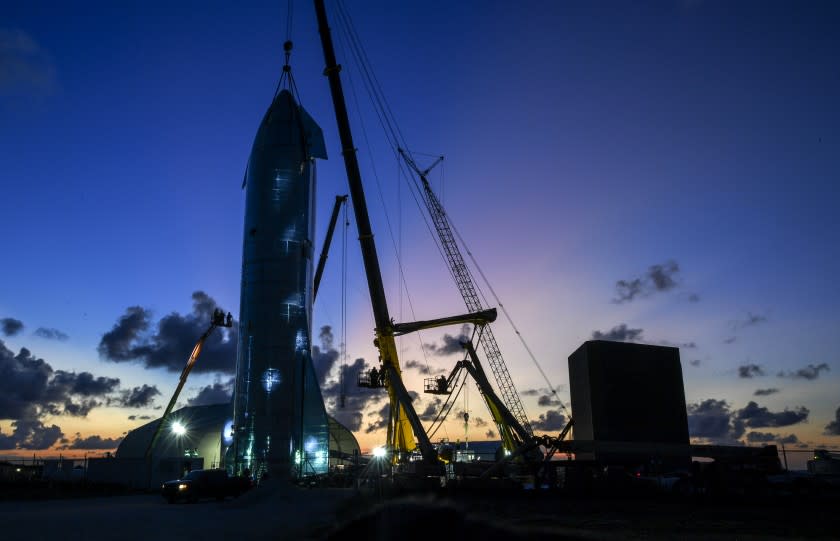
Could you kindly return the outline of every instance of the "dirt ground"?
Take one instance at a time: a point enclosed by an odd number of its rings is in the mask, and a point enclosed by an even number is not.
[[[481,539],[568,539],[725,540],[840,539],[840,500],[803,499],[795,497],[758,499],[733,496],[725,499],[677,498],[660,495],[628,495],[613,498],[520,492],[504,494],[476,494],[437,496],[402,496],[389,501],[374,496],[353,498],[344,502],[337,512],[345,531],[359,533],[364,539],[390,539],[379,534],[383,531],[422,532],[427,537],[439,529],[455,534],[482,531]],[[330,533],[313,532],[329,539]]]
[[[141,494],[34,501],[22,500],[0,501],[1,538],[5,541],[50,539],[143,541],[236,539],[385,540],[476,539],[480,541],[530,539],[609,540],[626,539],[735,540],[840,539],[840,501],[789,497],[762,501],[733,497],[726,500],[662,497],[584,497],[545,492],[482,492],[387,496],[378,492],[362,492],[351,489],[261,486],[237,499],[168,505],[159,494]]]

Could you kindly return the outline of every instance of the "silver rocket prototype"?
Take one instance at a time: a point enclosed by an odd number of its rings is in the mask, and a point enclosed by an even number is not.
[[[233,439],[226,462],[236,474],[249,474],[257,481],[267,476],[286,479],[327,472],[328,466],[328,420],[311,357],[311,333],[313,290],[313,257],[315,178],[315,158],[327,158],[321,129],[286,89],[275,96],[260,125],[253,144],[245,177],[246,193],[238,344],[234,404]]]

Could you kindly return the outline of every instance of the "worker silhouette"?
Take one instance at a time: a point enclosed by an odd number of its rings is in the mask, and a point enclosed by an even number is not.
[[[225,325],[228,327],[232,327],[232,316],[230,312],[228,312],[226,317],[226,321]]]
[[[437,383],[438,391],[442,393],[446,392],[447,388],[447,382],[445,377],[441,375],[437,379]]]
[[[369,371],[370,387],[379,387],[380,374],[376,367],[374,367]]]

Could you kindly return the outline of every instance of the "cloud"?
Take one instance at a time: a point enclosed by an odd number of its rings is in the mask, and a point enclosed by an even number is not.
[[[698,294],[694,293],[693,293],[689,295],[688,300],[690,302],[695,303],[700,301],[700,297]]]
[[[835,413],[835,419],[827,424],[825,427],[824,434],[829,435],[840,436],[840,407],[838,407]]]
[[[47,415],[59,415],[86,416],[91,409],[102,404],[97,398],[104,399],[119,388],[120,382],[119,378],[97,377],[87,371],[79,373],[53,369],[45,360],[35,357],[27,348],[22,348],[16,355],[0,341],[0,419],[35,421]],[[18,441],[41,441],[36,436],[19,436]],[[22,427],[35,432],[40,430],[37,425],[22,425]]]
[[[822,371],[830,371],[829,365],[825,363],[817,365],[810,364],[793,372],[788,372],[780,371],[777,375],[777,377],[784,378],[814,380],[818,379]]]
[[[364,413],[369,406],[375,405],[386,396],[384,388],[360,388],[357,384],[360,375],[371,368],[363,358],[358,358],[351,364],[338,364],[339,352],[334,348],[332,331],[329,326],[323,326],[319,334],[320,346],[313,346],[312,360],[314,369],[319,380],[322,395],[328,413],[344,426],[355,432],[362,428]]]
[[[198,406],[218,404],[231,402],[235,378],[231,378],[224,382],[217,380],[212,384],[201,388],[195,397],[188,399],[187,406]]]
[[[370,413],[369,414],[374,420],[368,424],[365,429],[365,433],[372,433],[385,428],[388,426],[388,422],[390,409],[390,403],[385,403],[380,409],[379,411]]]
[[[449,334],[444,334],[441,345],[429,344],[425,344],[424,347],[431,355],[451,355],[461,353],[465,351],[461,344],[462,341],[468,341],[469,327],[468,325],[463,325],[458,336],[453,336]]]
[[[23,323],[19,320],[10,317],[6,318],[0,319],[0,332],[2,332],[4,336],[10,337],[18,334],[22,331],[24,327]]]
[[[496,432],[494,430],[490,429],[486,431],[485,436],[486,437],[490,439],[495,439],[497,436]]]
[[[741,320],[735,320],[730,322],[730,327],[732,331],[738,331],[748,327],[754,326],[768,321],[767,317],[763,315],[753,314],[752,312],[748,312],[746,317]]]
[[[745,407],[737,412],[737,419],[743,421],[745,426],[751,428],[788,426],[806,421],[809,414],[809,410],[803,406],[794,411],[787,409],[781,412],[771,412],[767,408],[758,406],[757,402],[751,401]]]
[[[82,396],[102,396],[115,391],[120,387],[120,378],[96,377],[88,372],[75,373],[61,370],[56,370],[54,376],[52,383],[53,387],[60,387],[64,393],[75,394]]]
[[[727,344],[731,344],[735,342],[737,339],[737,337],[733,336],[731,337],[729,337],[723,340],[723,343]]]
[[[18,29],[0,29],[0,95],[47,95],[53,93],[57,87],[56,70],[48,53],[27,33]]]
[[[698,347],[696,343],[692,341],[688,342],[676,343],[665,340],[660,341],[660,345],[670,347],[675,347],[683,349],[695,349]]]
[[[152,419],[152,416],[146,415],[130,415],[129,417],[128,415],[128,420],[147,420]]]
[[[153,405],[155,396],[162,395],[155,385],[150,386],[144,383],[142,386],[135,387],[129,390],[122,391],[121,397],[109,403],[114,404],[119,406],[133,408],[143,408]]]
[[[701,360],[699,359],[694,359],[688,362],[692,366],[696,367],[700,366],[701,362]]]
[[[61,341],[65,341],[69,339],[69,336],[65,333],[57,329],[51,328],[40,327],[35,330],[33,334],[38,337],[46,339]]]
[[[111,330],[104,334],[98,347],[99,354],[103,359],[115,362],[139,361],[147,368],[162,367],[172,372],[181,372],[197,340],[206,330],[217,306],[214,300],[201,290],[192,293],[193,305],[192,313],[184,316],[174,311],[159,320],[153,333],[147,332],[152,328],[151,311],[136,305],[128,308]],[[234,373],[235,367],[238,326],[235,321],[233,327],[222,332],[214,332],[205,340],[200,359],[193,368],[193,372],[213,372]]]
[[[446,370],[439,368],[434,368],[426,364],[422,364],[415,360],[408,360],[403,364],[403,368],[408,369],[413,369],[417,370],[420,374],[427,375],[432,375],[438,373],[442,373]]]
[[[671,260],[664,263],[650,266],[647,272],[642,276],[627,280],[618,280],[615,285],[617,297],[613,299],[613,303],[620,303],[629,302],[639,297],[646,297],[658,292],[664,292],[675,288],[678,284],[676,276],[679,271],[679,266],[676,262]]]
[[[119,445],[123,438],[103,438],[98,435],[94,435],[83,438],[81,437],[80,433],[76,433],[74,440],[59,448],[62,449],[98,450],[102,449],[113,450]]]
[[[430,422],[437,418],[443,404],[443,401],[438,397],[434,397],[431,401],[426,404],[426,406],[422,412],[418,411],[418,416],[420,420],[426,422]]]
[[[767,396],[778,393],[780,389],[774,388],[768,388],[764,389],[758,389],[754,392],[754,396]]]
[[[12,421],[11,425],[13,429],[12,433],[8,435],[3,434],[0,430],[0,450],[23,449],[40,450],[49,448],[62,438],[64,435],[59,426],[55,425],[48,426],[44,425],[42,421],[28,416],[27,418],[19,419]]]
[[[362,427],[364,412],[371,406],[375,406],[388,396],[383,388],[375,388],[371,389],[358,387],[357,382],[360,374],[370,369],[364,358],[357,358],[352,364],[339,366],[338,375],[328,380],[322,388],[322,394],[328,411],[334,418],[351,431],[359,431]],[[384,423],[387,423],[387,412]]]
[[[332,370],[339,358],[340,354],[333,346],[334,337],[332,331],[331,326],[326,325],[321,327],[319,334],[320,347],[317,345],[313,346],[312,356],[313,364],[319,384],[323,386],[326,382],[327,376]]]
[[[733,414],[728,403],[724,400],[719,400],[710,398],[697,403],[687,404],[688,424],[689,432],[692,437],[718,443],[733,443],[745,433],[743,422],[736,418]]]
[[[778,434],[763,432],[749,432],[746,436],[746,440],[750,443],[765,443],[776,442],[784,444],[794,444],[799,442],[798,437],[794,434],[789,434],[788,436],[782,437]]]
[[[545,407],[558,406],[562,404],[561,400],[555,395],[548,394],[544,394],[539,397],[538,401],[538,405]]]
[[[540,414],[538,419],[534,421],[531,421],[531,425],[534,430],[545,431],[555,431],[562,430],[566,423],[566,418],[564,414],[557,410],[549,410],[542,414]]]
[[[738,367],[738,372],[739,378],[751,378],[759,376],[764,376],[765,374],[761,366],[756,364],[746,364]]]
[[[520,394],[523,396],[535,396],[539,395],[543,393],[543,390],[539,389],[525,389],[527,390],[523,390]]]
[[[626,324],[623,323],[618,326],[614,327],[610,330],[606,332],[602,332],[597,330],[593,331],[591,338],[593,340],[605,340],[612,341],[633,342],[641,339],[643,329],[636,329],[628,328]]]

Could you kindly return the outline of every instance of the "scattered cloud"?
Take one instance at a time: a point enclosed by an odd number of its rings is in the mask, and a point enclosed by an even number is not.
[[[613,299],[613,303],[620,303],[629,302],[639,297],[646,297],[658,292],[663,292],[668,291],[676,287],[678,283],[676,278],[679,271],[679,266],[675,261],[671,260],[661,264],[651,265],[648,270],[643,276],[634,278],[627,280],[618,280],[615,285],[617,297]]]
[[[109,405],[115,405],[132,408],[143,408],[153,406],[155,397],[162,394],[155,385],[142,384],[144,385],[136,387],[129,390],[122,391],[120,396],[116,399],[109,401]]]
[[[0,332],[2,332],[4,336],[9,337],[14,336],[18,334],[22,331],[24,327],[23,323],[19,320],[12,318],[8,317],[6,318],[0,319]]]
[[[734,443],[743,436],[745,430],[743,422],[736,418],[725,400],[719,400],[710,398],[697,403],[687,404],[688,424],[689,432],[692,437],[718,443]]]
[[[69,336],[65,333],[57,329],[51,328],[40,327],[35,330],[33,334],[38,337],[51,340],[64,341],[68,340]]]
[[[11,425],[13,429],[12,433],[8,435],[3,434],[0,429],[0,450],[22,449],[39,450],[47,449],[52,446],[64,436],[59,426],[53,424],[49,426],[45,425],[40,419],[28,417],[12,421]]]
[[[445,370],[441,368],[435,368],[423,363],[421,363],[415,360],[408,360],[403,364],[403,368],[408,369],[412,369],[417,370],[420,374],[425,375],[431,375],[445,372]]]
[[[378,411],[367,414],[374,419],[369,423],[365,429],[365,433],[372,433],[387,427],[390,408],[390,403],[385,403]]]
[[[436,419],[441,409],[443,402],[439,397],[433,397],[433,399],[427,403],[425,407],[422,412],[418,410],[418,416],[420,420],[426,422],[430,422]]]
[[[682,349],[697,349],[697,345],[694,341],[678,343],[680,342],[672,342],[665,340],[659,342],[659,344],[663,346],[672,347],[676,347]]]
[[[538,405],[543,407],[547,407],[558,406],[562,404],[561,400],[557,396],[555,393],[554,395],[548,394],[544,394],[539,397],[538,401]]]
[[[329,374],[338,361],[340,354],[338,350],[333,347],[334,337],[331,326],[325,325],[320,328],[319,335],[320,346],[316,345],[313,346],[312,357],[313,365],[319,385],[324,385]]]
[[[19,96],[24,95],[48,95],[53,93],[57,88],[56,70],[50,56],[31,35],[19,29],[0,29],[0,96],[5,95]]]
[[[235,378],[231,378],[225,381],[222,381],[218,379],[212,384],[206,386],[200,389],[196,396],[187,400],[187,406],[200,406],[227,403],[231,403]]]
[[[688,301],[692,303],[696,303],[700,301],[700,297],[697,293],[693,293],[688,296]]]
[[[691,366],[698,367],[701,365],[701,360],[699,359],[694,359],[690,361],[689,362],[689,363]]]
[[[152,416],[146,415],[130,415],[129,417],[128,415],[128,420],[148,420],[152,419]]]
[[[44,360],[35,356],[25,347],[15,354],[0,340],[0,420],[10,420],[14,429],[11,434],[2,435],[2,444],[6,449],[15,448],[41,449],[52,445],[61,435],[60,426],[43,424],[44,418],[64,415],[84,417],[94,408],[100,406],[119,390],[119,378],[97,377],[87,371],[79,373],[62,370],[55,370]]]
[[[634,342],[640,340],[644,329],[636,329],[628,328],[626,324],[623,323],[618,326],[614,327],[610,331],[602,332],[597,330],[593,331],[591,338],[593,340],[606,340],[611,341]]]
[[[793,372],[788,371],[788,372],[781,371],[776,375],[781,378],[815,380],[819,378],[822,371],[830,371],[829,365],[825,363],[822,363],[818,365],[810,364]]]
[[[754,314],[749,311],[744,319],[730,321],[730,329],[734,332],[742,330],[746,328],[764,323],[768,321],[766,316],[758,314]]]
[[[750,428],[771,427],[779,427],[788,426],[806,421],[810,411],[804,407],[799,407],[795,411],[786,409],[780,412],[771,412],[767,408],[758,406],[757,402],[751,401],[745,407],[737,412],[737,419],[743,421],[745,426]]]
[[[60,449],[100,450],[102,449],[113,450],[119,445],[123,438],[103,438],[98,435],[93,435],[83,438],[82,438],[80,433],[77,432],[73,441],[71,441],[60,447]]]
[[[540,414],[537,420],[531,420],[532,429],[542,431],[555,431],[562,430],[566,423],[566,418],[564,414],[559,410],[549,410],[544,413]]]
[[[733,344],[735,341],[736,343],[737,338],[736,336],[732,336],[723,340],[723,343],[726,344]]]
[[[835,419],[827,424],[825,427],[824,434],[827,435],[840,436],[840,408],[839,406],[835,412]]]
[[[452,355],[462,353],[465,351],[460,342],[469,340],[468,334],[469,332],[469,325],[463,325],[459,334],[460,335],[455,336],[448,334],[444,334],[441,345],[429,344],[425,344],[424,347],[431,355]]]
[[[783,437],[777,434],[765,432],[750,432],[745,436],[748,443],[767,443],[776,442],[784,444],[794,444],[799,442],[798,438],[794,433]]]
[[[765,374],[761,366],[757,364],[746,364],[738,367],[738,374],[739,378],[751,378],[759,376],[764,376]]]
[[[497,438],[497,435],[495,431],[491,429],[488,429],[485,434],[485,437],[489,439],[493,439]]]
[[[173,312],[158,320],[154,332],[149,332],[152,327],[152,315],[150,310],[137,306],[127,308],[125,313],[110,330],[104,334],[98,347],[99,355],[106,360],[116,362],[140,362],[147,368],[161,367],[173,372],[181,372],[197,340],[207,330],[217,303],[203,291],[197,291],[192,294],[193,309],[191,314],[183,315]],[[212,372],[233,373],[235,369],[238,325],[235,321],[232,328],[212,333],[204,343],[200,361],[195,364],[193,372]]]
[[[780,389],[774,388],[768,388],[764,389],[758,389],[754,392],[754,396],[767,396],[778,393]]]

